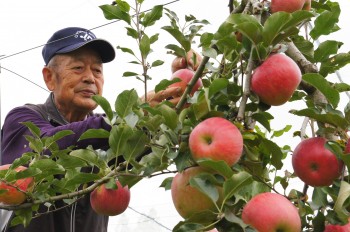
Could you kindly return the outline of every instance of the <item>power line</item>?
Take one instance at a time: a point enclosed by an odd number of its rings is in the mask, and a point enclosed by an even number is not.
[[[137,213],[151,220],[152,221],[153,221],[160,226],[168,230],[168,231],[172,231],[171,229],[165,226],[159,222],[154,218],[153,218],[150,216],[146,214],[140,212],[129,206],[128,207],[128,208]]]
[[[17,73],[6,68],[2,66],[1,65],[0,70],[3,69],[18,76],[27,81],[46,91],[49,92],[48,90],[32,81],[27,78],[26,78],[23,76]]]

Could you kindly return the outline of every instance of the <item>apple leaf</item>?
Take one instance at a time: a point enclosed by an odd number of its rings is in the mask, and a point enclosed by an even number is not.
[[[258,122],[263,126],[270,132],[271,130],[270,126],[270,122],[269,121],[274,118],[270,113],[264,112],[257,112],[259,113],[254,113],[252,116],[252,118]]]
[[[341,183],[339,193],[336,201],[335,202],[334,209],[340,219],[344,221],[347,221],[350,215],[350,214],[343,206],[346,200],[348,200],[350,196],[350,184],[344,181],[341,181]]]
[[[315,51],[314,54],[314,58],[316,62],[320,62],[325,61],[328,59],[329,59],[330,55],[335,54],[337,54],[338,50],[342,45],[343,43],[336,41],[332,40],[329,40],[322,42]]]
[[[246,14],[231,14],[226,20],[226,22],[233,24],[235,28],[256,45],[257,44],[261,42],[262,38],[263,27],[262,26],[254,16]]]
[[[218,201],[219,197],[219,193],[217,188],[215,184],[216,180],[214,176],[208,173],[201,173],[191,178],[189,182],[191,186],[195,187],[196,188],[200,191],[206,195],[215,203]]]
[[[266,21],[264,25],[263,31],[262,33],[264,45],[267,46],[274,45],[272,43],[274,39],[277,35],[281,33],[288,21],[292,19],[292,15],[288,13],[284,12],[277,12],[273,14],[272,14]]]
[[[150,40],[149,38],[145,33],[140,40],[139,49],[144,60],[145,59],[146,59],[149,54],[151,50],[150,45]]]
[[[62,166],[67,170],[71,169],[75,169],[75,168],[88,166],[86,162],[80,158],[69,155],[63,154],[65,155],[59,155],[59,159],[57,159],[56,163]]]
[[[141,154],[142,154],[145,149],[146,145],[149,141],[149,138],[145,135],[146,134],[142,131],[136,130],[138,131],[134,131],[133,135],[131,136],[127,142],[127,145],[125,149],[124,155],[123,155],[125,160],[130,163],[130,161],[135,159]]]
[[[234,173],[230,167],[229,167],[225,161],[216,161],[208,159],[202,159],[197,161],[197,163],[201,166],[207,168],[209,168],[222,175],[227,178],[231,178]]]
[[[333,88],[330,84],[324,77],[319,74],[315,73],[307,73],[302,76],[302,79],[316,88],[322,93],[333,106],[335,108],[336,108],[340,100],[340,96],[338,91]]]
[[[154,25],[154,23],[162,17],[163,10],[163,6],[161,5],[157,5],[152,8],[151,12],[145,14],[141,22],[141,23],[144,27],[148,27],[149,26]]]
[[[339,53],[331,57],[327,60],[321,63],[321,65],[319,73],[324,76],[326,77],[328,74],[333,73],[346,65],[350,63],[350,53]]]
[[[131,23],[131,18],[129,14],[125,12],[125,9],[118,6],[114,6],[110,4],[107,4],[99,6],[100,8],[103,12],[105,18],[109,20],[117,19],[122,20],[126,22],[130,25]]]
[[[227,79],[223,78],[217,78],[219,79],[214,79],[210,86],[209,85],[208,98],[210,98],[215,94],[220,91],[228,87],[229,81]]]
[[[110,122],[111,121],[112,121],[114,115],[110,104],[108,100],[102,96],[98,95],[95,95],[91,98],[102,108],[106,115]]]
[[[164,121],[163,123],[171,129],[173,130],[177,127],[178,117],[178,116],[175,110],[167,105],[165,104],[161,104],[156,107],[158,114],[162,115],[164,119]]]
[[[89,129],[86,131],[80,136],[78,141],[84,140],[85,139],[102,138],[108,138],[110,133],[110,132],[104,129]]]
[[[64,188],[75,188],[81,185],[82,184],[92,182],[101,178],[99,176],[98,174],[91,173],[77,172],[74,176],[70,176],[69,180],[67,180],[67,181],[63,187]]]
[[[225,181],[223,186],[224,188],[224,195],[225,201],[229,199],[243,187],[247,185],[248,184],[252,183],[253,180],[251,175],[248,173],[244,171],[240,171],[239,173],[233,175]]]
[[[272,141],[271,140],[263,139],[261,145],[267,153],[271,155],[271,164],[278,170],[280,170],[282,168],[283,164],[282,159],[283,161],[283,153],[278,145]]]
[[[349,122],[343,117],[336,113],[330,112],[324,113],[318,112],[320,111],[314,108],[306,108],[308,109],[296,110],[291,110],[290,112],[296,115],[301,116],[305,116],[316,120],[319,122],[323,123],[327,123],[339,128],[343,129],[347,129],[348,125],[349,127]]]
[[[124,124],[121,124],[117,126],[113,126],[110,133],[111,133],[110,137],[109,138],[109,143],[110,147],[114,153],[116,157],[124,153],[125,149],[126,148],[128,139],[133,135],[133,131],[132,130],[128,125]]]
[[[79,150],[74,150],[69,154],[72,156],[80,159],[84,161],[91,166],[93,166],[95,165],[101,168],[98,161],[98,156],[95,151],[94,151],[87,149],[77,149]]]
[[[122,118],[126,117],[128,114],[132,113],[132,109],[134,105],[139,101],[137,93],[134,88],[130,90],[126,90],[119,94],[115,102],[115,109],[118,116]]]
[[[327,35],[338,30],[339,30],[339,28],[336,24],[339,20],[339,16],[341,11],[340,8],[339,3],[335,2],[328,2],[331,8],[331,10],[326,10],[321,13],[315,20],[314,24],[314,28],[310,31],[310,35],[314,40],[318,39],[321,35]]]
[[[185,50],[185,51],[189,51],[191,48],[191,44],[190,42],[180,30],[176,28],[169,26],[165,26],[161,28],[166,31],[172,35],[180,44]]]

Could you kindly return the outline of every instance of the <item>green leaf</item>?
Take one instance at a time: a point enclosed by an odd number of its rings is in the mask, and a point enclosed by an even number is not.
[[[200,173],[191,178],[189,182],[191,186],[197,188],[198,190],[206,195],[215,203],[218,201],[219,197],[219,193],[217,188],[214,184],[216,181],[215,177],[212,175],[208,173]]]
[[[113,118],[113,112],[110,104],[108,100],[102,96],[98,95],[95,95],[91,98],[102,108],[106,115],[110,122]]]
[[[122,9],[118,6],[115,6],[108,4],[104,5],[99,6],[103,13],[106,19],[110,20],[117,19],[122,20],[126,22],[130,25],[131,23],[131,19],[129,14],[124,11],[126,9],[120,10]]]
[[[134,56],[135,56],[134,52],[130,49],[128,48],[117,46],[117,49],[119,49],[123,51],[124,53],[128,53]]]
[[[215,94],[220,91],[228,87],[229,81],[227,79],[223,78],[218,78],[220,79],[214,79],[212,83],[210,84],[208,94],[208,98],[210,99]]]
[[[97,153],[91,150],[87,149],[77,149],[79,150],[74,150],[69,154],[72,156],[80,159],[84,161],[91,166],[95,165],[99,167],[99,161]]]
[[[127,142],[132,135],[133,135],[133,131],[132,130],[128,125],[122,124],[121,125],[115,126],[112,127],[111,134],[109,138],[109,143],[110,147],[113,151],[116,156],[123,154],[127,145]]]
[[[77,175],[71,176],[70,176],[69,180],[65,183],[64,188],[69,188],[75,186],[79,186],[85,183],[89,183],[94,181],[100,179],[99,175],[93,173],[89,173],[79,172],[75,174]]]
[[[127,33],[127,35],[131,36],[133,39],[138,39],[139,33],[137,32],[138,31],[130,27],[126,27]]]
[[[324,77],[319,74],[315,73],[307,73],[302,76],[302,79],[316,88],[322,93],[333,106],[335,108],[336,108],[340,100],[340,96],[338,91],[333,88],[330,84]]]
[[[128,139],[126,149],[125,147],[124,159],[130,163],[131,160],[134,160],[140,155],[144,152],[146,146],[149,141],[149,139],[143,131],[141,131],[137,130],[139,131],[134,131],[133,135]]]
[[[263,145],[265,149],[265,150],[269,151],[269,152],[271,156],[271,164],[278,170],[280,170],[282,168],[283,164],[282,159],[283,161],[283,153],[278,145],[272,141],[271,140],[263,139],[261,145]]]
[[[39,127],[37,127],[34,123],[30,122],[21,122],[21,124],[25,125],[36,138],[40,138],[41,134]]]
[[[133,72],[126,71],[128,72],[124,72],[123,75],[123,77],[137,76],[140,74]]]
[[[179,57],[186,57],[186,51],[182,48],[177,45],[171,44],[168,45],[164,47],[171,50],[172,50],[174,54],[175,55]]]
[[[324,76],[326,77],[328,74],[333,73],[346,65],[350,63],[350,53],[338,53],[338,54],[331,57],[327,60],[321,63],[320,71],[319,73]]]
[[[319,122],[323,123],[327,123],[339,128],[344,129],[345,129],[349,126],[349,122],[343,117],[338,114],[330,112],[324,113],[322,113],[317,110],[313,108],[307,108],[309,109],[295,110],[289,111],[292,113],[299,116],[305,116],[314,119]]]
[[[229,199],[243,187],[251,183],[252,183],[252,176],[248,173],[244,171],[240,171],[239,173],[235,174],[230,178],[229,178],[225,181],[223,186],[224,190],[224,196],[227,201]]]
[[[262,37],[263,27],[262,26],[257,20],[254,16],[246,14],[232,14],[226,19],[226,23],[227,22],[235,25],[235,28],[239,31],[246,37],[255,44],[257,44],[262,41]]]
[[[328,40],[323,42],[322,42],[315,51],[314,54],[314,58],[316,62],[321,62],[326,60],[333,54],[337,54],[338,50],[338,49],[343,43],[336,41],[332,41]]]
[[[231,178],[234,173],[233,173],[232,169],[228,166],[226,162],[221,160],[222,161],[216,161],[209,159],[200,159],[202,160],[197,160],[197,163],[202,167],[208,168],[211,169],[227,178]]]
[[[350,214],[343,206],[346,200],[349,199],[350,195],[350,184],[344,181],[341,181],[341,184],[337,200],[336,201],[334,207],[334,209],[340,219],[347,221],[350,215]]]
[[[162,17],[163,7],[162,5],[157,5],[152,8],[151,12],[145,14],[144,18],[142,19],[141,24],[145,27],[151,26],[152,25],[158,20]]]
[[[178,120],[178,116],[175,110],[172,108],[165,104],[161,104],[157,106],[156,109],[160,111],[157,111],[162,115],[165,120],[164,119],[164,124],[168,126],[170,129],[174,130],[177,126]]]
[[[86,131],[80,136],[78,141],[80,141],[86,139],[94,139],[101,138],[105,139],[109,137],[110,132],[104,129],[89,129]]]
[[[161,65],[164,64],[164,61],[160,60],[155,60],[157,61],[152,62],[151,67],[156,67]]]
[[[137,103],[138,99],[138,97],[137,92],[133,89],[131,90],[126,90],[124,91],[120,94],[118,96],[115,103],[115,107],[117,115],[121,118],[125,118],[126,116],[132,112],[132,110],[133,106]]]
[[[271,131],[270,124],[270,120],[272,120],[274,118],[270,113],[266,112],[257,112],[259,113],[254,113],[252,116],[252,118],[258,122],[263,126],[270,132]]]
[[[174,28],[170,26],[165,26],[161,28],[166,31],[172,35],[180,44],[185,50],[185,51],[189,51],[191,48],[191,44],[190,42],[181,31],[176,28]]]
[[[141,54],[144,59],[148,56],[151,50],[150,47],[150,41],[149,37],[145,34],[144,34],[141,39],[139,47]]]
[[[288,13],[284,12],[277,12],[268,17],[268,18],[265,23],[264,26],[262,34],[263,38],[263,41],[266,47],[267,46],[274,45],[272,43],[275,37],[283,31],[284,27],[288,22],[288,21],[292,19],[292,15]]]
[[[327,35],[333,32],[338,30],[339,28],[336,24],[339,20],[339,16],[341,11],[340,8],[339,3],[335,2],[332,2],[331,10],[326,10],[324,11],[315,19],[314,28],[310,31],[310,35],[314,40],[318,39],[321,35]]]

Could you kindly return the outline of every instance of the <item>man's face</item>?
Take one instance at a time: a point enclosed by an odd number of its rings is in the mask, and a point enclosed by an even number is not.
[[[54,94],[56,104],[59,110],[63,112],[72,112],[76,111],[87,112],[91,111],[96,108],[97,104],[90,98],[94,95],[102,95],[104,81],[103,70],[103,66],[99,55],[94,51],[88,48],[81,48],[73,52],[66,54],[61,54],[57,56],[52,68],[53,72],[52,79],[50,82],[46,81],[48,87]]]

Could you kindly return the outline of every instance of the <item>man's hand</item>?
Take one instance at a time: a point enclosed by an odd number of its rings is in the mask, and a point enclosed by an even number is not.
[[[156,93],[155,92],[154,90],[148,92],[147,95],[147,100],[146,102],[152,107],[153,107],[161,103],[161,102],[166,100],[170,102],[175,105],[179,102],[180,99],[183,92],[181,88],[182,87],[170,87],[168,88],[160,91]],[[145,96],[142,96],[141,98],[145,103]]]

